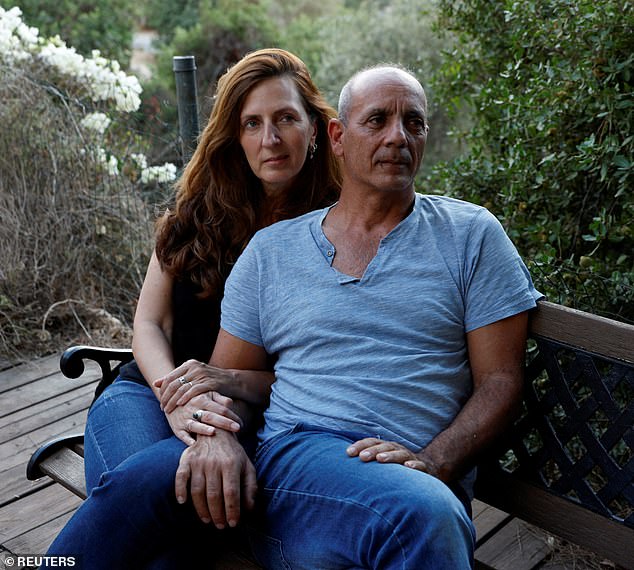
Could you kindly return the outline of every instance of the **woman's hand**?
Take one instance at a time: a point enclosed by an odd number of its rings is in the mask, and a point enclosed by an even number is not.
[[[214,391],[226,394],[230,391],[230,386],[234,381],[233,374],[227,370],[211,366],[195,360],[188,360],[168,374],[154,381],[154,386],[160,389],[160,402],[163,409],[166,413],[170,413],[178,406],[182,406],[198,395]]]
[[[241,428],[241,419],[231,408],[233,403],[231,399],[227,398],[216,392],[209,392],[193,398],[183,406],[179,406],[170,412],[165,413],[173,433],[187,445],[193,445],[196,440],[194,434],[214,436],[217,428],[232,432],[238,432]]]

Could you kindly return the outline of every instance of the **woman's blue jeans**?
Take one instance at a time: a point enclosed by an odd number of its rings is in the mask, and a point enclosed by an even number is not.
[[[105,389],[89,410],[85,432],[85,471],[87,491],[97,486],[102,474],[115,468],[129,457],[159,441],[173,436],[173,433],[160,406],[150,387],[120,378]]]
[[[198,565],[214,551],[213,543],[217,534],[213,528],[200,522],[190,504],[179,506],[175,499],[174,486],[175,472],[185,445],[174,436],[156,398],[149,387],[119,378],[91,405],[85,431],[85,466],[88,497],[67,524],[50,547],[48,554],[76,556],[76,568],[90,570],[151,568],[155,570],[174,569]]]
[[[347,568],[460,570],[472,568],[474,533],[468,510],[468,500],[461,502],[447,486],[431,476],[397,465],[366,463],[346,455],[345,448],[364,434],[346,434],[301,425],[264,443],[256,455],[259,489],[255,511],[244,516],[253,553],[265,568],[326,570]],[[190,503],[178,505],[174,492],[174,477],[184,446],[171,432],[149,388],[117,381],[108,397],[101,396],[91,410],[86,435],[86,467],[90,494],[53,543],[48,554],[76,555],[78,568],[98,569],[212,567],[217,539],[227,542],[228,533],[200,523]]]

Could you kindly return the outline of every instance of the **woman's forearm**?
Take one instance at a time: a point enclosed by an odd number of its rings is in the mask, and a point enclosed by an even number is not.
[[[132,345],[134,356],[140,370],[156,397],[160,400],[160,390],[154,386],[154,380],[164,376],[169,373],[175,368],[173,359],[171,346],[163,330],[155,324],[145,323],[136,327],[134,334]]]

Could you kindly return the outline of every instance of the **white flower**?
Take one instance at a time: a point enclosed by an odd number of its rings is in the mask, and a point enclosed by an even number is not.
[[[107,170],[109,175],[113,176],[117,176],[119,174],[118,161],[116,157],[112,155],[110,155],[107,165]]]
[[[103,113],[99,112],[95,112],[87,115],[80,121],[80,124],[87,129],[92,130],[100,134],[103,134],[110,124],[112,120]]]
[[[137,111],[141,103],[140,95],[142,91],[141,85],[135,76],[125,74],[117,61],[105,59],[98,50],[94,50],[90,58],[86,58],[67,45],[58,36],[45,40],[38,37],[38,29],[26,26],[21,19],[21,10],[16,7],[9,10],[0,9],[0,61],[11,64],[37,57],[47,65],[55,69],[70,80],[74,80],[86,90],[88,96],[95,102],[112,100],[118,110],[125,112]]]
[[[134,162],[135,166],[142,170],[147,168],[147,158],[144,154],[140,153],[132,153],[130,156],[131,160]]]
[[[96,149],[96,157],[99,163],[100,163],[105,167],[108,174],[112,176],[116,176],[119,174],[118,161],[114,155],[107,153],[105,149],[100,147]]]
[[[22,21],[20,17],[22,13],[19,7],[14,7],[7,11],[0,7],[0,60],[9,64],[30,59],[31,53],[38,44],[38,29],[26,26]]]
[[[146,184],[150,182],[167,183],[176,179],[177,167],[171,163],[165,163],[161,166],[152,166],[143,169],[141,175],[141,182]]]

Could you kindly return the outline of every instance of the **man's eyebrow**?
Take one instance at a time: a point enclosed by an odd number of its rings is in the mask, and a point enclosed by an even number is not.
[[[388,114],[388,113],[387,109],[383,108],[374,107],[366,110],[361,114],[361,120],[365,121],[366,120],[371,117],[376,115],[380,115],[384,116]]]

